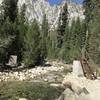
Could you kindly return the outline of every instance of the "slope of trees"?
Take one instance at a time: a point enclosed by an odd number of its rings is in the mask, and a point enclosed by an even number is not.
[[[27,29],[29,30],[25,33],[24,42],[24,53],[23,62],[28,66],[32,66],[33,64],[33,66],[39,63],[40,59],[40,53],[41,55],[40,51],[41,53],[40,48],[40,32],[38,24],[36,20],[35,19],[32,23],[32,25]]]
[[[47,39],[49,31],[48,18],[47,20],[46,14],[44,14],[42,23],[41,32],[41,37],[40,35],[41,39],[40,43],[41,45],[41,59],[43,60],[47,58]]]
[[[12,0],[14,1],[10,0],[4,0],[2,4],[0,16],[1,16],[0,23],[1,27],[0,28],[0,40],[3,40],[2,47],[0,49],[1,53],[0,51],[1,55],[0,59],[4,59],[0,61],[1,63],[6,62],[7,57],[9,54],[9,52],[13,42],[14,42],[17,32],[16,29],[16,25],[15,21],[17,17],[17,0]],[[6,47],[5,45],[6,42]]]
[[[96,64],[100,66],[100,61],[99,63],[100,57],[100,7],[99,3],[100,5],[100,0],[89,0],[91,1],[86,0],[85,1],[84,6],[85,4],[85,10],[86,8],[85,12],[86,20],[85,18],[86,22],[88,20],[87,24],[88,36],[87,46],[87,50],[90,60]],[[89,3],[89,7],[88,5]]]
[[[60,49],[62,46],[65,34],[66,23],[67,25],[68,23],[68,7],[66,2],[60,14],[58,26],[57,32],[58,30],[57,35],[57,39],[58,43],[57,45]]]
[[[2,7],[2,11],[0,13],[0,63],[5,63],[8,59],[10,55],[17,55],[18,57],[18,62],[23,62],[27,66],[33,66],[44,63],[45,59],[58,59],[63,61],[66,63],[72,63],[72,61],[76,59],[80,59],[82,50],[84,47],[89,56],[96,64],[100,64],[99,59],[100,61],[100,34],[99,36],[100,30],[100,9],[99,11],[100,5],[98,5],[100,1],[94,0],[84,0],[84,8],[86,9],[84,13],[86,17],[84,21],[80,20],[79,16],[75,21],[74,18],[69,26],[68,11],[68,7],[66,2],[63,8],[62,7],[62,11],[60,14],[58,25],[58,27],[53,30],[49,31],[49,25],[47,17],[45,13],[43,19],[41,26],[40,25],[34,18],[34,21],[30,24],[29,24],[25,15],[26,8],[25,3],[23,6],[20,11],[19,13],[18,11],[17,4],[17,0],[13,0],[11,3],[12,0],[4,0]]]
[[[4,11],[4,17],[3,15],[4,19],[5,20],[8,16],[10,20],[10,21],[14,22],[16,20],[17,14],[17,10],[18,12],[17,8],[17,4],[18,0],[3,0],[2,5],[2,7]]]

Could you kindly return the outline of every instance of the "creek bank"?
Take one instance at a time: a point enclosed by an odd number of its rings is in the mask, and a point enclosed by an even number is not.
[[[50,62],[47,62],[46,65],[48,66],[43,67],[45,66],[36,66],[35,68],[29,69],[25,69],[21,71],[12,72],[14,71],[6,72],[0,72],[0,82],[7,81],[7,82],[12,81],[26,81],[41,82],[48,82],[50,83],[55,82],[53,83],[57,82],[55,83],[59,82],[63,82],[62,81],[66,74],[70,71],[71,67],[69,67],[69,65],[64,64],[60,62],[54,61]]]

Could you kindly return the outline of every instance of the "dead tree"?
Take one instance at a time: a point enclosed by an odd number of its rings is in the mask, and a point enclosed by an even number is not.
[[[84,74],[85,77],[92,80],[96,79],[98,77],[95,76],[91,66],[90,67],[89,61],[88,63],[89,57],[87,55],[86,51],[83,47],[80,60]]]

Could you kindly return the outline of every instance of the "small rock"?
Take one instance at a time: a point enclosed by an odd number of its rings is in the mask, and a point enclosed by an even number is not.
[[[62,84],[50,84],[50,86],[55,87],[63,87]]]
[[[19,100],[28,100],[25,98],[19,98]]]
[[[77,100],[76,96],[75,96],[74,92],[73,92],[69,89],[67,88],[58,99],[59,100]]]
[[[45,82],[49,81],[47,80],[49,79],[44,79]]]

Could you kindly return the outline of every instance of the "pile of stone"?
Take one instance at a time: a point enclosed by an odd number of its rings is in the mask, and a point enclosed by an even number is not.
[[[57,67],[59,66],[56,67],[56,66],[43,67],[39,66],[41,67],[38,67],[30,69],[25,70],[18,72],[0,72],[0,81],[19,81],[30,80],[35,78],[39,76],[43,77],[41,76],[44,75],[53,71],[55,71],[55,72],[64,70],[64,67],[62,66]]]

